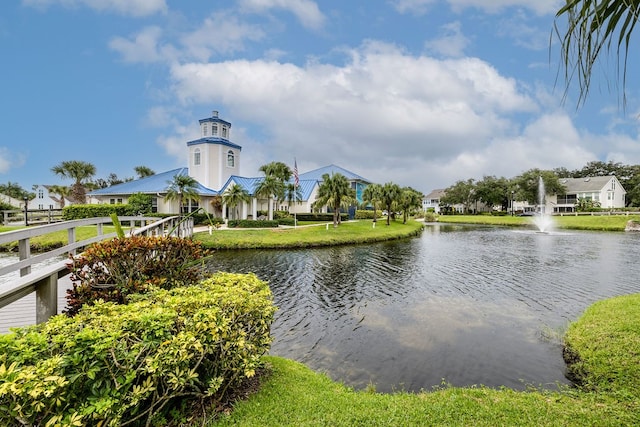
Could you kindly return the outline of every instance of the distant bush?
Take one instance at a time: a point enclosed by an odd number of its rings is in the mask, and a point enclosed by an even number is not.
[[[229,220],[227,225],[231,228],[278,228],[279,222],[275,220]]]
[[[435,212],[429,211],[428,210],[425,214],[424,221],[427,222],[435,222],[438,220],[438,216]]]
[[[277,220],[278,224],[281,225],[290,226],[294,226],[295,224],[295,220],[293,217],[290,217],[286,218],[282,218]]]
[[[80,255],[72,257],[69,266],[73,287],[67,291],[67,314],[74,315],[86,304],[91,303],[100,299],[121,304],[127,302],[129,295],[146,292],[152,284],[164,289],[196,283],[204,277],[205,272],[203,261],[208,254],[201,244],[191,240],[171,237],[132,236],[122,239],[113,239],[100,242],[89,247]]]
[[[13,333],[0,336],[0,424],[8,426],[26,425],[33,426],[82,426],[156,425],[187,400],[213,399],[214,404],[224,402],[244,379],[252,377],[261,365],[260,358],[268,351],[271,342],[270,329],[275,309],[268,285],[254,275],[219,273],[197,285],[166,290],[156,289],[145,295],[139,295],[128,305],[99,302],[80,311],[75,317],[55,316],[45,323],[29,327],[14,329]]]
[[[355,215],[355,219],[373,219],[374,217],[374,211],[372,210],[356,210]],[[382,216],[382,211],[378,210],[376,214],[376,218],[381,218]]]
[[[298,221],[333,221],[333,213],[299,213],[295,216],[297,216]],[[348,221],[348,213],[340,213],[341,221]]]

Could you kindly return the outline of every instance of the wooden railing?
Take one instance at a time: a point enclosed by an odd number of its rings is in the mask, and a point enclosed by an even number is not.
[[[63,209],[30,209],[26,210],[22,209],[23,210],[2,210],[0,218],[2,225],[25,225],[23,226],[34,225],[49,224],[63,221]]]
[[[32,271],[32,266],[68,254],[75,254],[77,250],[81,249],[93,243],[116,237],[116,233],[103,234],[103,225],[112,223],[111,218],[103,217],[69,221],[0,233],[0,245],[18,241],[18,249],[19,261],[0,268],[0,277],[19,270],[21,276],[0,288],[0,308],[20,299],[34,292],[36,293],[36,323],[42,323],[58,312],[58,279],[68,275],[68,260],[61,260]],[[127,234],[142,235],[170,235],[186,237],[193,235],[193,218],[187,218],[182,220],[178,217],[173,217],[162,219],[155,217],[119,217],[120,222],[132,224]],[[68,243],[63,246],[31,257],[30,238],[67,229]],[[76,231],[78,227],[92,226],[96,226],[97,232],[95,237],[76,242]]]

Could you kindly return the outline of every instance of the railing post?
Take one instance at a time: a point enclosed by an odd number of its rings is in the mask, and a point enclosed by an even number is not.
[[[58,307],[57,306],[58,274],[54,273],[36,284],[36,323],[44,323],[51,317],[56,315]]]
[[[68,244],[74,243],[76,240],[76,228],[74,227],[72,227],[68,229]],[[74,249],[69,252],[70,255],[74,255],[76,254],[76,250]]]
[[[29,238],[25,238],[18,241],[19,256],[19,260],[24,260],[30,258],[30,243]],[[20,275],[21,277],[31,273],[31,266],[27,266],[20,269]]]

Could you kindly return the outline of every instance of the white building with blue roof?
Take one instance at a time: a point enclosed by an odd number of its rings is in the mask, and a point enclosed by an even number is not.
[[[228,208],[222,204],[222,196],[226,190],[235,185],[242,187],[251,196],[251,200],[237,207],[241,219],[253,219],[258,217],[258,211],[268,211],[269,199],[255,197],[255,190],[264,177],[243,177],[239,175],[242,147],[230,141],[231,123],[220,118],[218,111],[213,111],[211,117],[199,120],[201,138],[186,142],[189,162],[188,168],[179,168],[132,181],[93,191],[88,194],[89,203],[106,204],[114,204],[127,203],[129,196],[138,193],[152,195],[153,212],[174,213],[180,211],[176,200],[167,201],[165,197],[175,175],[189,175],[199,183],[196,190],[200,197],[200,201],[186,201],[182,211],[192,212],[200,208],[217,217],[228,218]],[[332,175],[338,173],[347,177],[356,192],[358,201],[362,202],[362,190],[371,182],[366,179],[337,165],[332,165],[300,174],[298,187],[302,199],[293,204],[282,202],[274,208],[295,213],[307,213],[312,211],[312,205],[317,196],[318,187],[324,174]]]

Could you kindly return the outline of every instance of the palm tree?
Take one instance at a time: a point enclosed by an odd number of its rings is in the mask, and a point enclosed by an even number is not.
[[[134,171],[135,171],[139,178],[142,178],[150,176],[155,175],[155,171],[148,167],[144,166],[140,165],[142,166],[138,166],[134,167]]]
[[[416,190],[410,187],[403,187],[401,191],[398,204],[403,212],[403,224],[406,224],[409,215],[412,209],[420,209],[422,201],[422,194]]]
[[[175,175],[171,181],[168,181],[169,186],[165,196],[167,201],[178,200],[179,214],[181,217],[183,208],[183,202],[191,200],[198,201],[200,197],[197,191],[198,183],[195,179],[187,175]]]
[[[64,161],[58,165],[54,166],[51,171],[63,178],[70,178],[74,180],[74,182],[71,187],[70,197],[75,203],[86,204],[86,184],[96,173],[96,168],[93,164],[82,161],[73,160],[71,161]]]
[[[237,207],[240,203],[250,201],[250,195],[247,190],[240,186],[235,184],[226,190],[222,197],[222,202],[234,210],[234,219],[237,219]]]
[[[277,187],[277,192],[273,193],[278,203],[285,200],[285,186],[287,182],[291,179],[292,172],[288,165],[282,162],[271,162],[260,167],[259,170],[265,174],[265,176],[270,176],[274,178],[279,184]]]
[[[626,84],[627,57],[632,33],[634,28],[640,17],[640,3],[636,0],[566,0],[565,4],[556,14],[556,20],[563,16],[567,17],[568,22],[566,32],[562,35],[556,24],[556,33],[561,42],[562,65],[565,70],[565,79],[567,87],[576,74],[579,82],[580,92],[579,102],[583,102],[588,94],[594,65],[603,50],[609,51],[613,45],[618,55],[623,51],[622,79],[624,88]]]
[[[51,197],[52,199],[59,203],[61,208],[65,208],[65,198],[69,196],[71,190],[68,186],[52,185],[47,187],[50,194],[56,194],[60,196],[60,198]]]
[[[390,182],[384,184],[382,188],[382,194],[381,201],[387,212],[387,226],[391,225],[390,224],[390,219],[399,200],[401,192],[401,188],[397,184]]]
[[[356,194],[354,189],[352,189],[348,180],[344,175],[338,173],[331,175],[325,173],[322,177],[322,182],[319,186],[318,191],[318,196],[313,206],[317,208],[324,206],[330,206],[333,210],[333,224],[335,228],[341,223],[340,210],[343,207],[347,208],[348,206],[356,201]]]
[[[282,193],[283,183],[277,179],[273,176],[265,176],[262,181],[258,182],[254,190],[254,194],[258,197],[263,197],[268,199],[268,219],[271,220],[273,219],[273,200],[277,195]]]
[[[378,208],[378,204],[382,198],[382,186],[379,184],[369,184],[364,190],[362,194],[362,198],[364,202],[370,203],[373,207],[374,211],[373,222],[377,222],[377,216],[376,218]]]
[[[290,212],[292,203],[296,202],[300,203],[302,199],[302,193],[299,187],[294,184],[296,183],[287,183],[285,186],[285,197],[284,197],[287,202]]]

